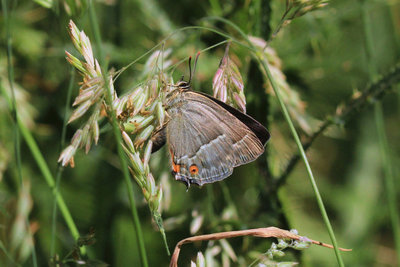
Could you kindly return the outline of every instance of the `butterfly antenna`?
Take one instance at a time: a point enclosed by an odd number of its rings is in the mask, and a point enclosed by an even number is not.
[[[191,66],[192,57],[190,55],[189,60],[189,76],[190,74],[188,83],[190,86],[192,78],[194,77],[197,64],[198,59],[200,55],[200,52],[198,52],[195,59],[194,63],[193,72]]]
[[[188,84],[190,85],[192,77],[191,63],[192,57],[190,56],[188,61],[189,69],[189,79]]]
[[[200,56],[200,52],[198,52],[196,56],[194,64],[193,73],[190,73],[192,74],[190,75],[194,77],[195,73],[198,60],[199,56]]]

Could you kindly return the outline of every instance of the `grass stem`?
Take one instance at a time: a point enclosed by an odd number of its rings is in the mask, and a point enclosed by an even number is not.
[[[384,175],[384,181],[387,198],[387,202],[389,209],[389,214],[392,226],[397,256],[397,261],[400,262],[400,224],[398,208],[396,206],[397,202],[395,188],[395,180],[391,156],[391,152],[388,143],[387,135],[385,129],[384,116],[381,102],[376,102],[374,108],[374,116],[377,129],[379,146],[380,148],[380,154]],[[372,31],[372,26],[369,15],[368,8],[368,1],[362,0],[361,5],[362,18],[363,22],[365,38],[364,38],[366,50],[366,54],[368,65],[368,70],[371,78],[375,78],[377,75],[377,65],[374,52],[374,39]]]
[[[90,22],[92,26],[97,50],[99,57],[100,64],[104,75],[105,85],[107,87],[106,100],[107,105],[110,107],[110,117],[114,135],[117,147],[118,155],[120,159],[121,167],[128,192],[128,194],[133,221],[140,253],[142,266],[147,267],[148,263],[142,230],[137,210],[134,196],[133,185],[130,176],[129,172],[128,165],[125,154],[121,144],[123,143],[121,133],[118,124],[116,120],[115,111],[112,107],[112,97],[109,86],[108,74],[103,51],[101,45],[101,39],[100,30],[98,25],[94,7],[93,1],[89,1],[89,8]]]
[[[18,125],[22,135],[30,150],[44,178],[48,185],[51,189],[57,201],[58,206],[72,235],[75,241],[79,239],[79,233],[71,215],[67,206],[62,196],[56,188],[55,185],[55,181],[43,156],[32,135],[23,123],[18,119]],[[81,252],[84,253],[85,249],[81,247]]]
[[[18,127],[18,129],[25,141],[33,156],[46,182],[52,191],[52,192],[56,199],[57,203],[74,240],[78,240],[79,236],[79,233],[71,215],[67,206],[62,196],[55,188],[55,183],[54,179],[46,162],[35,140],[30,132],[26,126],[22,122],[19,118],[17,112],[16,114],[17,116],[15,121]],[[12,109],[12,100],[8,98],[6,93],[4,91],[4,95],[8,104],[9,104],[11,111]],[[85,254],[85,248],[81,248],[81,252]],[[2,0],[3,7],[4,7],[4,2],[8,0]],[[4,13],[5,8],[3,8]],[[4,88],[1,89],[5,90]]]
[[[65,145],[66,137],[66,132],[68,121],[68,115],[71,103],[71,99],[73,88],[75,77],[75,70],[71,65],[70,78],[67,93],[65,106],[64,111],[64,117],[62,130],[60,144],[60,152]],[[52,217],[52,230],[50,250],[50,255],[55,255],[55,241],[56,229],[57,207],[57,201],[55,197],[54,199]],[[58,167],[56,175],[55,191],[59,191],[59,185],[64,167],[60,164]]]
[[[282,99],[279,88],[273,76],[272,75],[268,66],[264,59],[262,57],[261,53],[253,53],[255,58],[261,66],[270,82],[278,101],[285,119],[289,127],[304,163],[309,177],[310,182],[314,191],[317,202],[319,208],[324,222],[329,234],[332,244],[333,244],[335,253],[339,266],[343,267],[344,263],[339,250],[335,235],[328,216],[320,193],[314,177],[313,173],[302,145],[298,134],[295,128],[285,104]],[[223,18],[215,17],[211,17],[209,18],[221,21],[234,28],[254,50],[256,50],[255,46],[251,42],[246,34],[236,25],[230,21]]]
[[[8,80],[10,88],[11,94],[11,105],[10,105],[13,122],[14,142],[14,150],[16,162],[16,166],[18,179],[17,188],[19,189],[20,193],[24,186],[22,172],[21,150],[20,141],[20,134],[17,123],[18,119],[18,114],[16,100],[14,84],[14,71],[12,61],[12,49],[11,26],[11,16],[9,16],[8,9],[9,8],[7,0],[2,0],[2,5],[3,13],[5,24],[6,40],[7,46],[7,60]],[[33,266],[37,267],[37,260],[35,244],[33,235],[30,229],[29,217],[25,217],[25,225],[27,232],[32,239],[32,254],[31,254]]]
[[[261,65],[265,71],[270,82],[277,97],[280,106],[284,115],[285,119],[288,124],[294,139],[304,163],[309,177],[310,182],[312,186],[317,202],[319,208],[324,222],[329,234],[332,244],[333,244],[335,253],[339,266],[344,266],[344,263],[340,253],[339,249],[334,232],[332,227],[327,213],[320,193],[313,174],[312,170],[297,132],[290,117],[289,113],[280,95],[279,89],[273,77],[267,64],[262,60],[260,60]]]

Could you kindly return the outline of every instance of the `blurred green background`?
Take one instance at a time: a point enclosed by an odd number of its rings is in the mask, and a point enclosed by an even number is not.
[[[232,43],[231,54],[244,79],[248,113],[267,126],[273,136],[267,145],[267,153],[256,162],[237,168],[232,176],[222,182],[188,189],[174,180],[169,171],[169,158],[165,148],[151,157],[152,172],[164,191],[162,212],[169,246],[171,250],[179,240],[192,235],[269,226],[298,230],[300,235],[331,244],[303,164],[301,160],[278,188],[271,186],[297,150],[274,96],[265,93],[266,84],[247,50]],[[338,106],[349,101],[356,92],[362,92],[393,69],[399,59],[400,1],[352,1],[338,0],[294,20],[280,31],[270,44],[281,61],[279,68],[285,75],[292,94],[298,94],[294,104],[305,108],[302,114],[308,123],[322,121],[335,114]],[[366,108],[357,110],[338,126],[333,126],[315,140],[307,154],[340,246],[354,250],[342,254],[346,266],[399,266],[389,212],[382,160],[373,108],[375,102],[382,102],[386,131],[395,181],[392,187],[399,200],[400,99],[397,84],[388,85],[382,98],[368,99]],[[61,131],[63,123],[68,84],[74,79],[73,97],[77,96],[79,77],[65,60],[65,50],[76,54],[66,28],[70,19],[94,41],[88,14],[88,3],[83,0],[67,1],[12,1],[2,0],[0,74],[2,90],[8,88],[6,23],[9,22],[12,41],[14,85],[17,91],[18,110],[35,138],[53,174],[58,170],[57,161],[61,148]],[[245,1],[221,0],[199,1],[134,0],[130,1],[101,0],[93,2],[102,36],[104,52],[109,61],[109,66],[118,70],[145,53],[175,30],[192,25],[212,26],[239,38],[238,33],[224,23],[203,19],[210,16],[221,16],[237,24],[246,34],[267,39],[283,15],[286,1]],[[88,247],[88,258],[114,266],[141,266],[127,195],[112,134],[104,123],[99,144],[86,155],[80,150],[75,159],[75,168],[65,168],[59,187],[82,236],[94,229],[96,242]],[[0,95],[0,266],[33,266],[29,236],[23,223],[28,219],[33,236],[38,266],[45,266],[56,253],[62,260],[74,247],[75,243],[61,215],[57,214],[55,237],[52,233],[53,196],[25,143],[21,140],[22,172],[26,193],[18,190],[18,170],[15,159],[12,115],[3,95]],[[236,262],[223,244],[205,242],[183,247],[180,263],[186,267],[199,251],[215,254],[212,266],[230,266],[247,266],[270,247],[272,241],[249,237],[227,240],[238,258]],[[172,48],[170,59],[175,63],[225,39],[213,32],[193,29],[179,32],[165,42],[165,48]],[[139,187],[133,184],[150,266],[168,266],[169,258]],[[194,82],[194,89],[212,94],[212,79],[226,47],[220,46],[201,54]],[[300,262],[300,266],[337,266],[334,250],[313,246],[303,252],[288,250],[285,258],[275,260]],[[126,70],[114,85],[119,95],[140,82],[145,58]],[[373,55],[367,54],[365,28],[367,23],[372,37]],[[186,61],[173,74],[176,80],[188,73]],[[74,123],[67,129],[67,143],[80,124]],[[302,139],[306,140],[307,134],[303,127],[297,127]],[[370,75],[369,62],[374,66],[378,75]],[[9,20],[5,20],[5,3],[8,7]],[[55,249],[51,249],[51,238],[55,238]],[[399,208],[399,202],[391,204]]]

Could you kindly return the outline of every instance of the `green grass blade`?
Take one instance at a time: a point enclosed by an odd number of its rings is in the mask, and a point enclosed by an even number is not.
[[[20,266],[20,264],[19,264],[14,261],[12,256],[8,252],[5,247],[1,240],[0,241],[0,252],[1,250],[8,259],[9,259],[12,264],[16,266]]]
[[[12,50],[11,25],[11,18],[8,13],[8,0],[2,0],[2,5],[3,13],[5,24],[6,37],[7,49],[7,59],[8,79],[10,87],[11,93],[11,112],[13,119],[14,145],[14,150],[16,159],[16,163],[18,179],[17,187],[20,191],[23,187],[22,166],[21,158],[20,139],[20,134],[17,123],[18,119],[18,114],[17,110],[15,93],[14,88],[14,71],[12,61]],[[36,249],[33,241],[32,248],[32,262],[34,267],[37,267],[37,262]],[[29,218],[24,218],[26,219],[25,224],[27,231],[34,241],[33,233],[30,231]]]
[[[290,116],[288,111],[280,95],[279,88],[272,75],[268,66],[264,61],[259,54],[253,52],[256,59],[262,67],[265,72],[265,74],[270,82],[275,93],[280,107],[283,113],[285,119],[289,126],[291,132],[295,141],[306,168],[317,202],[319,208],[324,222],[329,234],[332,244],[333,244],[335,253],[339,266],[345,266],[339,250],[335,235],[328,216],[320,193],[314,177],[313,173],[302,145],[299,137]],[[236,25],[230,21],[223,18],[215,17],[210,17],[209,19],[219,20],[229,25],[235,29],[247,42],[255,51],[256,49],[250,41],[245,33]]]
[[[398,261],[400,260],[400,223],[398,209],[396,205],[397,201],[396,192],[395,179],[393,170],[392,161],[390,156],[391,154],[388,143],[387,136],[385,130],[384,118],[382,108],[381,102],[375,103],[374,115],[375,113],[375,120],[377,127],[378,137],[380,149],[383,168],[384,174],[384,178],[385,188],[386,192],[390,218],[393,230],[393,235],[395,243],[395,247]]]
[[[21,121],[18,117],[17,123],[20,131],[38,166],[46,182],[52,191],[53,194],[56,198],[57,203],[68,227],[75,241],[79,239],[79,233],[77,228],[61,194],[55,189],[55,183],[54,179],[46,162],[37,144],[32,135],[27,128]],[[84,247],[82,247],[80,252],[85,253],[86,249]],[[11,100],[6,98],[6,100],[11,106]],[[5,92],[2,93],[5,97],[7,96]],[[3,90],[5,88],[0,88]]]
[[[62,149],[65,145],[66,137],[66,132],[70,107],[71,100],[73,88],[75,77],[75,69],[71,65],[70,77],[70,81],[68,87],[65,106],[64,111],[64,117],[61,137],[60,146],[60,152]],[[52,230],[50,250],[50,254],[52,257],[55,253],[55,240],[56,230],[57,208],[57,200],[55,196],[54,199],[52,217]],[[59,191],[59,185],[62,175],[64,169],[61,164],[60,164],[57,170],[56,176],[55,191]]]
[[[78,241],[79,233],[67,206],[62,196],[56,189],[55,185],[55,181],[43,156],[32,135],[23,123],[18,119],[18,125],[21,131],[21,133],[25,140],[40,170],[48,185],[52,189],[52,193],[55,195],[58,205],[67,225],[74,239]],[[84,248],[82,248],[81,252],[85,252]]]
[[[382,162],[384,174],[384,181],[387,198],[387,201],[389,209],[389,214],[392,226],[397,257],[397,261],[400,262],[400,225],[399,214],[397,204],[395,180],[391,156],[391,152],[388,143],[387,135],[385,129],[384,116],[381,102],[377,102],[374,107],[374,117],[377,129],[380,151],[380,155]],[[368,1],[361,1],[361,7],[365,38],[364,38],[366,50],[366,55],[368,63],[368,70],[371,77],[377,77],[377,64],[375,60],[374,48],[374,38],[372,32],[372,27],[368,11]]]
[[[280,106],[284,115],[285,119],[289,126],[291,132],[295,140],[297,146],[306,168],[317,202],[319,208],[324,222],[329,234],[332,244],[333,244],[335,253],[339,266],[344,266],[344,263],[340,253],[339,249],[334,232],[332,227],[327,213],[320,193],[317,185],[310,165],[299,137],[291,119],[288,111],[286,107],[281,98],[278,86],[275,81],[267,65],[263,60],[259,60],[264,69],[276,95]]]
[[[111,107],[111,122],[119,156],[122,170],[128,193],[129,200],[131,208],[131,212],[136,233],[137,241],[139,247],[141,258],[142,266],[147,267],[148,263],[144,241],[143,235],[134,197],[133,186],[130,176],[129,172],[128,165],[124,151],[121,145],[123,142],[120,130],[117,122],[115,116],[115,112],[111,105],[112,99],[110,90],[107,88],[106,100],[107,104]],[[89,1],[89,9],[90,21],[93,29],[95,41],[101,67],[104,74],[105,84],[108,87],[109,83],[107,75],[108,75],[102,48],[101,47],[101,38],[93,3],[92,1]]]

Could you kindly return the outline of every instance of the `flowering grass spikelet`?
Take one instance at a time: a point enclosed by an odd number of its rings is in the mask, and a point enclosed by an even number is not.
[[[220,65],[217,71],[214,76],[213,81],[213,96],[221,101],[229,104],[243,112],[246,113],[246,102],[243,90],[244,89],[243,80],[237,66],[229,57],[229,43],[226,48],[224,56],[221,60]]]
[[[147,62],[147,69],[143,71],[143,76],[148,76],[147,81],[136,87],[122,97],[118,97],[114,87],[113,71],[103,75],[98,62],[94,56],[90,40],[83,31],[79,30],[71,20],[69,26],[69,33],[75,47],[82,56],[83,61],[66,51],[66,60],[78,70],[83,77],[78,94],[73,103],[75,108],[70,117],[68,124],[90,114],[87,119],[76,132],[71,140],[71,144],[62,151],[58,160],[62,166],[74,166],[74,156],[77,150],[84,147],[86,153],[88,153],[92,143],[98,143],[100,133],[99,126],[99,120],[105,117],[110,120],[114,109],[116,118],[119,124],[122,136],[122,147],[128,158],[130,174],[141,188],[150,210],[163,236],[164,243],[166,239],[160,212],[161,203],[163,194],[161,186],[157,185],[149,166],[152,144],[150,138],[155,128],[164,124],[165,112],[162,105],[161,86],[166,83],[160,81],[168,77],[153,70],[161,71],[157,66],[170,65],[170,61],[162,62],[171,51],[162,52],[156,51]],[[107,88],[111,95],[111,107],[106,103],[105,96]],[[105,78],[107,74],[108,86],[104,84]]]
[[[250,36],[249,38],[252,43],[259,49],[259,53],[260,57],[267,63],[274,78],[280,90],[283,102],[287,105],[289,112],[296,122],[305,133],[310,134],[315,131],[318,125],[319,125],[319,121],[310,115],[306,111],[306,103],[302,101],[298,92],[291,88],[282,69],[282,63],[279,57],[274,49],[270,47],[266,46],[267,42],[261,38]],[[267,93],[274,95],[273,90],[270,83],[267,83],[267,88],[266,86]]]

